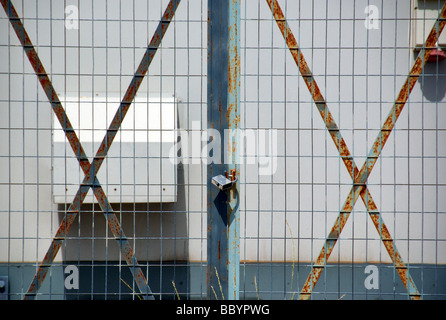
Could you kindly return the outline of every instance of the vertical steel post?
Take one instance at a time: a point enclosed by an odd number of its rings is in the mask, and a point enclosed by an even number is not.
[[[240,0],[224,0],[218,1],[208,0],[208,128],[220,133],[220,146],[216,137],[211,134],[208,136],[214,149],[208,149],[207,182],[207,293],[208,299],[224,299],[235,300],[239,298],[239,259],[240,255],[239,236],[239,196],[238,192],[239,184],[238,180],[229,191],[221,191],[211,183],[212,177],[226,173],[230,179],[239,177],[239,162],[240,86],[240,28]],[[221,161],[217,160],[219,153]]]

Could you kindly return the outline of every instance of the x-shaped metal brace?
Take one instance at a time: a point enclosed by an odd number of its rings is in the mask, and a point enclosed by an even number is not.
[[[353,186],[316,260],[300,294],[300,299],[305,300],[309,299],[313,289],[317,282],[359,196],[361,197],[387,251],[411,299],[420,299],[421,296],[399,253],[376,205],[366,185],[367,180],[397,120],[400,115],[409,96],[432,50],[436,48],[436,43],[446,23],[446,3],[442,8],[441,12],[415,62],[408,77],[400,91],[398,96],[371,149],[363,166],[358,170],[353,158],[327,105],[298,45],[296,40],[277,1],[278,0],[266,0],[298,68],[303,78],[320,114],[353,181]]]
[[[313,76],[276,0],[266,0],[281,31],[283,36],[327,128],[353,181],[353,186],[333,227],[300,294],[300,299],[308,299],[344,227],[357,199],[361,197],[374,224],[411,298],[416,299],[420,298],[420,294],[395,246],[388,230],[366,185],[367,180],[420,74],[446,23],[446,4],[442,9],[439,17],[418,56],[413,67],[375,141],[363,166],[359,170],[329,110]],[[155,54],[179,3],[181,0],[171,0],[165,12],[125,95],[91,164],[90,163],[41,62],[27,33],[10,0],[0,0],[38,78],[47,96],[85,175],[84,179],[57,232],[49,249],[37,271],[25,297],[32,297],[36,295],[76,216],[90,188],[92,188],[115,238],[118,242],[140,290],[148,298],[154,297],[139,266],[128,241],[121,228],[118,220],[96,176],[99,169],[112,143]]]
[[[85,175],[84,179],[79,188],[73,201],[69,207],[37,272],[26,294],[25,299],[35,297],[44,280],[49,268],[53,262],[69,230],[73,223],[90,188],[92,189],[100,207],[104,214],[110,228],[133,275],[135,281],[144,298],[154,299],[152,292],[138,263],[133,251],[107,198],[97,178],[97,174],[104,160],[125,116],[154,57],[156,52],[181,0],[170,0],[154,34],[113,119],[92,162],[90,163],[49,78],[25,29],[13,5],[10,0],[0,0],[37,76],[74,152],[81,168]]]

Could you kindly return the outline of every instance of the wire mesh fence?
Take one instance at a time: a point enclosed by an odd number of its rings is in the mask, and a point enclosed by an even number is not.
[[[214,269],[218,283],[210,289],[208,261],[208,206],[218,199],[208,199],[211,186],[207,171],[210,162],[226,161],[217,144],[225,133],[208,126],[210,89],[221,84],[208,81],[208,57],[215,44],[208,41],[208,0],[133,0],[129,1],[49,0],[2,0],[0,44],[0,281],[1,299],[226,299],[222,286],[227,275]],[[242,0],[238,2],[239,16],[240,107],[238,153],[239,268],[239,299],[446,299],[445,171],[446,95],[446,31],[437,37],[444,27],[446,14],[443,0],[384,1],[380,0],[295,0]]]

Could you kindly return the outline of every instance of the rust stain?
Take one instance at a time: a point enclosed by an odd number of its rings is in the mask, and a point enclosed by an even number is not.
[[[93,171],[80,142],[72,127],[48,76],[14,7],[10,1],[1,0],[2,5],[16,33],[46,95],[60,123],[85,175],[87,183],[92,183],[107,152],[138,89],[149,66],[148,56],[153,57],[153,49],[157,48],[175,12],[180,0],[171,0],[168,5],[157,29],[129,88],[121,105],[121,109],[115,116],[94,160],[94,166]],[[27,295],[35,295],[47,273],[47,268],[42,266],[50,265],[53,261],[66,234],[70,228],[89,189],[81,186],[66,216],[61,223],[54,239],[28,290]],[[107,215],[112,210],[100,185],[92,188],[105,214],[113,233],[118,240],[126,240],[115,215]],[[121,249],[125,254],[129,265],[136,264],[133,260],[133,251],[127,243]],[[143,273],[135,275],[137,279],[144,279]],[[141,290],[142,283],[138,282]]]
[[[397,120],[429,56],[430,52],[435,46],[436,41],[446,24],[446,4],[444,5],[440,14],[439,33],[434,26],[426,41],[424,56],[420,54],[416,61],[406,82],[400,92],[392,110],[385,122],[379,135],[372,148],[372,157],[367,159],[359,172],[336,125],[333,118],[326,107],[321,93],[302,54],[299,49],[296,41],[276,0],[266,0],[304,80],[339,152],[349,173],[354,181],[354,186],[345,203],[343,210],[340,214],[326,242],[327,254],[325,252],[325,246],[321,251],[317,263],[323,266],[331,251],[357,199],[360,194],[379,233],[395,265],[400,267],[404,264],[391,239],[389,232],[377,213],[377,208],[367,189],[365,183]],[[308,299],[312,289],[318,278],[322,268],[315,266],[309,276],[302,290],[300,299]],[[413,299],[420,298],[412,279],[401,267],[399,270],[401,278]],[[408,280],[411,284],[411,288],[415,288],[415,294],[412,289],[409,290]]]
[[[374,144],[373,145],[372,150],[375,155],[379,154],[381,150],[381,136],[379,135],[376,140]]]

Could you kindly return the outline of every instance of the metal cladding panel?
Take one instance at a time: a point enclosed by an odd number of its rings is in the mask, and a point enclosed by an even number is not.
[[[415,49],[420,49],[424,44],[424,42],[435,23],[438,17],[440,11],[446,0],[437,1],[439,0],[414,0],[413,15],[413,25],[414,31],[412,34]],[[446,49],[446,33],[442,33],[437,41],[439,47]]]
[[[444,0],[381,1],[363,0],[270,0],[250,1],[179,0],[43,1],[0,0],[0,83],[0,276],[9,275],[9,298],[44,299],[140,299],[145,298],[210,299],[441,299],[445,297],[446,251],[446,170],[446,107],[446,67],[444,50],[446,8],[429,36]],[[63,288],[70,268],[79,268],[80,290]],[[438,42],[436,33],[444,28]],[[235,134],[223,132],[236,128]]]
[[[175,142],[177,121],[176,100],[171,96],[165,96],[153,96],[145,98],[136,97],[133,102],[123,122],[114,142],[108,151],[107,156],[97,176],[101,182],[111,203],[149,203],[176,202],[176,158],[168,156]],[[88,157],[92,159],[95,152],[99,146],[119,103],[119,96],[99,95],[93,96],[81,95],[78,99],[74,94],[62,98],[68,118],[72,120],[72,124]],[[79,167],[77,158],[71,149],[57,118],[54,116],[53,145],[53,198],[55,203],[69,203],[74,197],[84,177],[83,173]],[[92,192],[85,198],[84,203],[90,203],[97,202]]]

